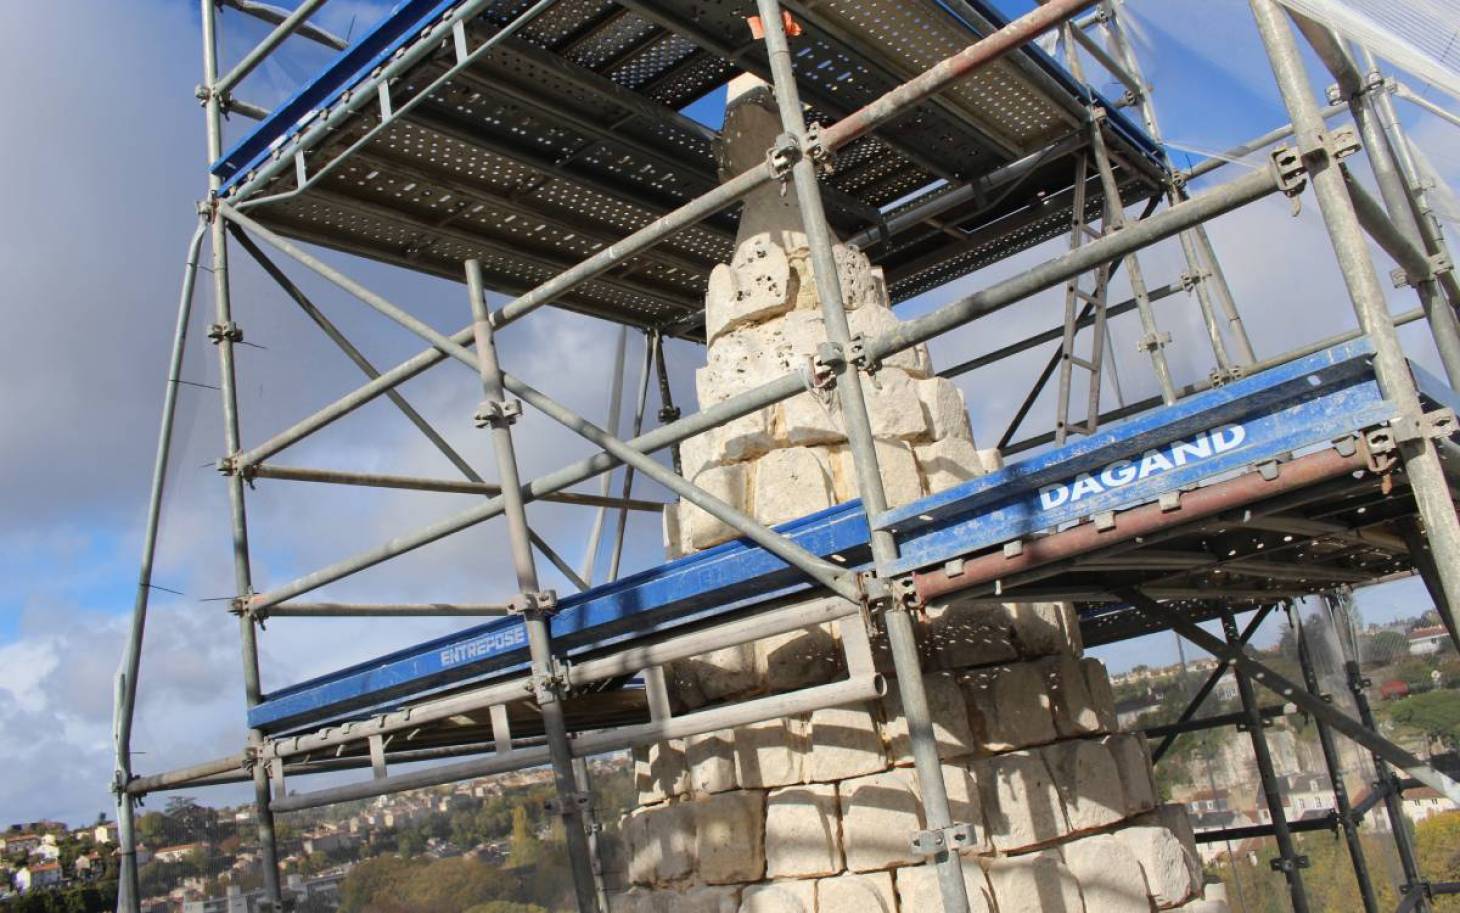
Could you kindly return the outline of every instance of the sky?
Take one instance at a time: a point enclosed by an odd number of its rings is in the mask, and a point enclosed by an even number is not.
[[[197,5],[171,1],[0,4],[0,84],[7,86],[7,139],[0,147],[0,172],[10,177],[0,217],[0,292],[8,324],[0,342],[0,580],[0,825],[46,816],[80,823],[109,807],[112,684],[134,595],[146,496],[184,251],[205,186],[202,122],[193,90],[200,78]],[[212,466],[223,449],[216,362],[204,335],[212,319],[209,274],[202,272],[194,310],[145,651],[135,743],[138,770],[151,771],[238,750],[243,710],[236,622],[225,610],[232,585],[225,490]],[[1140,49],[1176,159],[1229,147],[1286,121],[1241,0],[1130,0]],[[1310,195],[1295,219],[1282,199],[1260,203],[1213,223],[1211,231],[1261,358],[1355,324]],[[260,483],[249,502],[257,587],[276,584],[459,508],[460,496]],[[244,441],[255,442],[358,385],[358,375],[259,271],[237,254],[231,271],[235,310],[249,345],[239,350]],[[488,523],[326,591],[336,599],[493,601],[513,590],[502,528]],[[548,309],[503,331],[506,366],[588,416],[606,414],[614,328]],[[461,626],[441,621],[355,622],[279,619],[261,635],[264,686],[271,689]],[[441,475],[451,468],[382,400],[286,454],[290,465]],[[481,392],[470,374],[447,367],[406,384],[402,392],[480,469],[490,464],[486,441],[469,423]],[[444,332],[467,323],[462,286],[328,253],[326,258]],[[420,343],[334,288],[290,265],[289,273],[377,364],[392,365],[421,349]],[[981,443],[994,442],[1048,354],[1041,350],[960,378]],[[949,365],[1058,323],[1061,301],[1047,293],[934,345],[935,363]],[[1178,382],[1192,382],[1211,370],[1192,303],[1179,296],[1157,305]],[[326,60],[324,52],[299,42],[255,73],[237,94],[257,104],[274,105]],[[518,441],[525,476],[552,469],[588,452],[585,444],[543,419],[529,419]],[[576,564],[582,560],[591,511],[538,504],[532,522]],[[915,315],[1058,253],[1048,245],[898,307]],[[1460,146],[1451,127],[1406,111],[1406,122],[1443,175],[1460,177]],[[1371,621],[1415,613],[1429,605],[1417,584],[1406,582],[1366,592],[1361,600]],[[334,0],[317,20],[335,32],[359,34],[385,4]],[[649,566],[662,554],[657,520],[632,518],[626,568]],[[223,57],[234,61],[264,33],[264,26],[226,12]],[[670,346],[676,399],[692,407],[696,346]],[[1165,640],[1101,652],[1113,669],[1175,655]],[[1182,270],[1173,245],[1142,255],[1153,285],[1172,280]],[[1127,356],[1120,381],[1129,400],[1155,391],[1149,371]],[[1402,334],[1413,358],[1434,369],[1432,345],[1413,326]],[[1137,334],[1129,319],[1114,326],[1115,345],[1130,354]],[[1046,428],[1053,405],[1046,396],[1030,420]],[[634,334],[628,357],[637,366],[643,342]],[[1395,308],[1412,308],[1412,296],[1395,291]],[[713,100],[693,113],[713,123]],[[549,572],[545,584],[569,589]]]

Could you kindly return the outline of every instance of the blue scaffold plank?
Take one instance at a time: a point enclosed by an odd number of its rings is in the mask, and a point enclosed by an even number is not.
[[[1119,424],[1097,434],[882,515],[873,525],[896,533],[901,558],[887,571],[903,573],[1103,512],[1127,508],[1156,499],[1163,494],[1391,419],[1395,410],[1380,394],[1368,359],[1372,349],[1367,341],[1355,341],[1285,365]]]
[[[1100,512],[1137,506],[1172,490],[1226,474],[1386,421],[1394,413],[1374,383],[1368,343],[1358,340],[1193,397],[883,515],[877,525],[896,531],[902,556],[896,570],[924,567]],[[737,540],[562,599],[551,626],[556,651],[569,657],[719,616],[750,604],[809,587],[802,575],[759,547]],[[455,684],[506,674],[524,667],[526,636],[517,619],[499,619],[275,692],[249,712],[249,726],[275,732]],[[866,563],[869,531],[859,502],[849,502],[776,528],[810,552],[856,568]]]
[[[361,36],[333,58],[320,72],[280,105],[211,165],[211,172],[222,181],[221,192],[225,193],[251,170],[261,164],[272,151],[299,133],[316,114],[326,109],[375,68],[385,63],[397,50],[410,42],[428,25],[454,6],[457,0],[402,0]]]

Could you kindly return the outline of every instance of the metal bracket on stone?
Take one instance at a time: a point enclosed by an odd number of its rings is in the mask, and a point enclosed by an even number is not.
[[[512,425],[522,413],[521,401],[514,400],[485,400],[480,403],[473,417],[474,424],[477,428],[490,427],[495,428]]]
[[[544,590],[533,592],[525,592],[512,597],[508,604],[510,614],[523,615],[531,613],[536,613],[549,616],[557,611],[558,601],[554,590]]]
[[[221,343],[225,339],[232,343],[241,343],[244,339],[243,331],[235,322],[230,321],[226,323],[217,323],[210,325],[207,335],[211,342],[216,345]]]
[[[974,844],[975,835],[973,826],[968,823],[955,822],[944,829],[916,831],[911,839],[910,846],[915,853],[926,856],[930,856],[949,851],[956,852]]]

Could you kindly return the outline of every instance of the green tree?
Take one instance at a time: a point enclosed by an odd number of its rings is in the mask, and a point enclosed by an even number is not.
[[[536,863],[540,854],[540,842],[530,829],[526,809],[519,805],[512,810],[512,829],[509,846],[509,863],[515,867],[526,867]]]
[[[1440,741],[1451,747],[1460,746],[1460,694],[1450,691],[1433,691],[1405,698],[1395,703],[1390,709],[1390,716],[1395,722],[1421,730],[1429,737]]]
[[[1460,871],[1460,812],[1449,812],[1432,816],[1421,822],[1415,828],[1417,862],[1422,873],[1429,878],[1437,880],[1453,880]],[[1434,897],[1432,908],[1435,913],[1460,913],[1460,894]]]

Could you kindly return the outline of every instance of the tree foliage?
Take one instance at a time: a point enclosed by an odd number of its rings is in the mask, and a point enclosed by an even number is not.
[[[1390,716],[1395,722],[1418,729],[1433,739],[1439,740],[1452,747],[1460,746],[1460,694],[1450,691],[1433,691],[1405,698],[1395,703],[1390,709]]]

